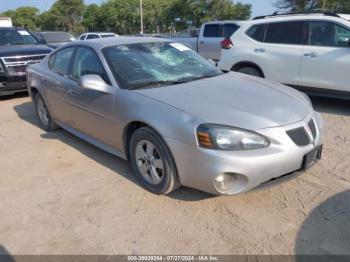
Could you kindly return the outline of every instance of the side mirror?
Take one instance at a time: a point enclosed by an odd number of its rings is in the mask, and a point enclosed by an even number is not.
[[[107,84],[99,75],[91,74],[89,75],[83,75],[80,79],[80,86],[86,89],[97,91],[107,94],[114,94],[114,88]]]
[[[208,59],[208,62],[215,67],[216,67],[216,64],[214,60],[210,59]]]

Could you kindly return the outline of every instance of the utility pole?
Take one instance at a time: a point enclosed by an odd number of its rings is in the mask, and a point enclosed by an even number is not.
[[[144,33],[143,22],[143,9],[142,0],[140,0],[140,15],[141,25],[141,29],[140,33],[143,34]]]

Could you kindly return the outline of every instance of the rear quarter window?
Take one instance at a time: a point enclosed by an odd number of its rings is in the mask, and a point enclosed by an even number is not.
[[[246,33],[249,37],[257,41],[262,42],[264,41],[265,32],[266,28],[266,25],[264,24],[260,24],[262,25],[255,25],[250,28]]]

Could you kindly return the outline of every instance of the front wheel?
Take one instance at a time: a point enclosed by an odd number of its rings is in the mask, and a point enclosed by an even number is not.
[[[169,149],[161,137],[153,130],[147,127],[142,127],[134,132],[131,138],[129,147],[130,151],[130,159],[133,172],[142,185],[151,192],[157,194],[168,194],[176,189],[180,186],[175,163]]]

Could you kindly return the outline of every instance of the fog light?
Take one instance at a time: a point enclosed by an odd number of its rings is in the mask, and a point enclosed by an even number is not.
[[[216,177],[214,181],[214,185],[217,191],[222,194],[235,194],[240,192],[244,190],[244,189],[247,184],[248,179],[244,176],[239,174],[227,173],[223,173]]]

